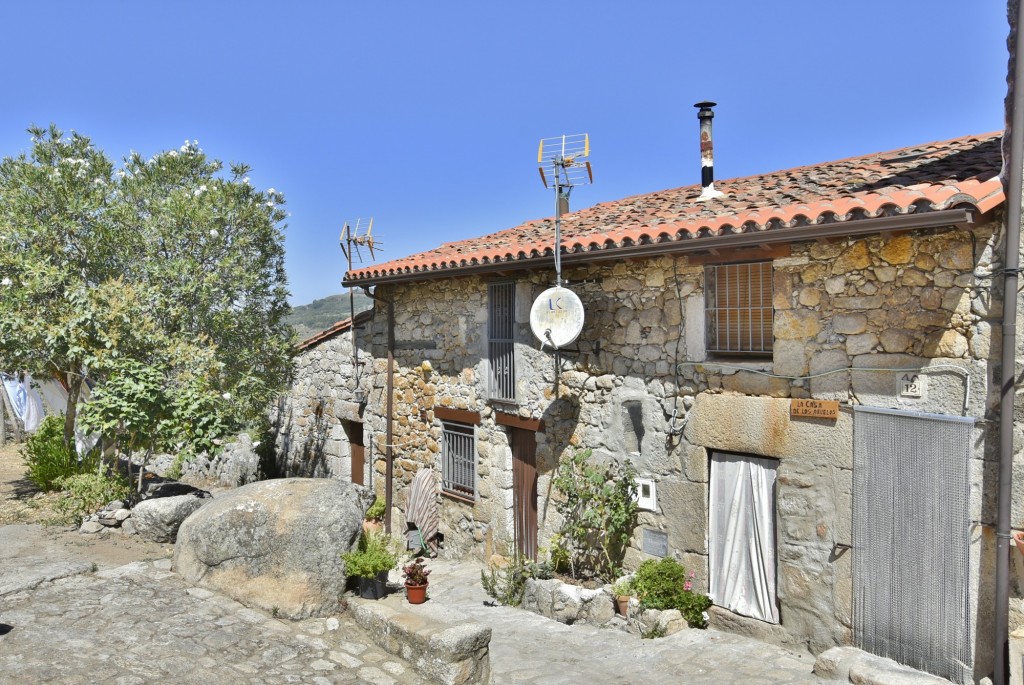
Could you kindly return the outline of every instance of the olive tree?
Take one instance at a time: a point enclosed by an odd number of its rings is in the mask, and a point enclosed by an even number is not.
[[[283,257],[284,197],[275,190],[259,191],[249,184],[246,165],[233,165],[227,173],[219,161],[208,158],[194,141],[147,158],[132,152],[117,166],[80,133],[65,134],[53,125],[47,129],[31,128],[32,150],[0,161],[0,368],[61,377],[69,389],[64,438],[70,441],[83,381],[87,376],[101,383],[128,360],[156,370],[167,385],[194,388],[233,399],[220,405],[225,425],[236,426],[259,415],[288,373],[291,332],[282,319],[288,310]]]

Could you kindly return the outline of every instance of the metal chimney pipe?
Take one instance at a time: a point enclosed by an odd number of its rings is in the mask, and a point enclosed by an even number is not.
[[[702,101],[693,105],[700,110],[697,115],[700,123],[701,180],[702,191],[698,201],[704,201],[723,196],[721,192],[714,189],[714,162],[712,128],[712,120],[714,116],[713,108],[717,103],[709,101]]]

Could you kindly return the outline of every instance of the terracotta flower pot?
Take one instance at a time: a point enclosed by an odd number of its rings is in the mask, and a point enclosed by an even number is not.
[[[426,600],[426,592],[428,585],[427,583],[420,585],[416,585],[406,584],[407,598],[410,604],[423,604]]]
[[[617,612],[624,617],[628,616],[628,611],[630,596],[627,595],[623,596],[616,596],[615,600]]]

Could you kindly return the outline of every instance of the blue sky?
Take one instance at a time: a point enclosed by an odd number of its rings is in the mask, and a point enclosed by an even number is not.
[[[293,305],[338,292],[345,265],[337,240],[344,220],[372,216],[385,261],[552,214],[553,200],[536,172],[536,147],[540,137],[589,132],[596,185],[574,191],[573,208],[700,181],[695,101],[718,101],[715,122],[716,178],[741,176],[1002,128],[1006,67],[1006,5],[994,0],[895,0],[756,2],[434,2],[37,2],[0,5],[0,157],[28,149],[27,125],[52,123],[88,135],[115,160],[134,149],[148,155],[195,138],[211,157],[250,163],[254,185],[284,192],[291,215],[286,233],[287,263]]]

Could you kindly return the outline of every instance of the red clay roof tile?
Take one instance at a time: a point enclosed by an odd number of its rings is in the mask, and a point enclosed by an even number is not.
[[[337,322],[328,328],[302,341],[295,345],[295,349],[301,351],[317,345],[322,342],[350,329],[354,321],[358,323],[370,317],[372,313],[371,309],[355,314],[357,315]]]
[[[875,218],[881,216],[944,210],[967,204],[984,213],[1005,201],[999,178],[1001,132],[994,132],[741,178],[716,181],[716,188],[726,195],[718,199],[699,203],[700,186],[687,186],[602,203],[563,216],[562,247],[565,252],[602,252],[627,246],[717,236],[727,232],[755,232]],[[408,274],[430,274],[489,264],[496,270],[520,266],[552,254],[553,218],[528,221],[517,227],[476,238],[446,243],[433,250],[346,273],[344,284],[364,285]]]

